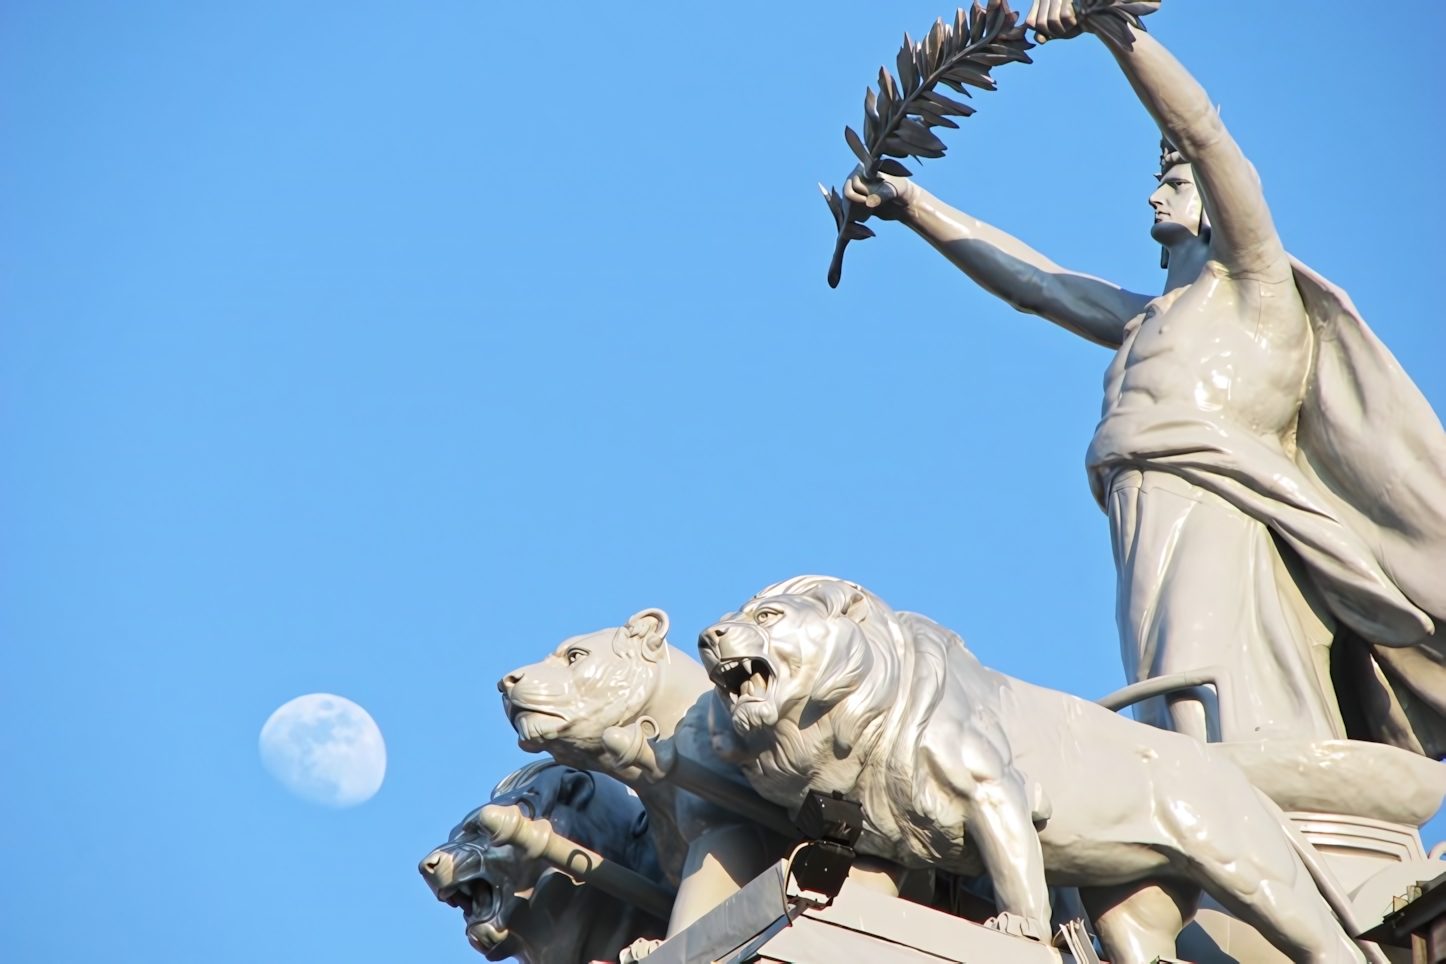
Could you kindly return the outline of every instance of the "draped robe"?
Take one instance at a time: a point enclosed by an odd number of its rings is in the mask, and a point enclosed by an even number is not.
[[[1093,494],[1110,518],[1119,578],[1118,614],[1125,668],[1132,681],[1215,665],[1227,676],[1231,697],[1216,738],[1354,738],[1387,743],[1439,759],[1446,755],[1446,637],[1446,564],[1446,434],[1427,400],[1361,318],[1345,292],[1293,259],[1294,279],[1311,324],[1313,357],[1293,437],[1265,439],[1185,401],[1147,411],[1106,411],[1086,456]],[[1145,721],[1180,729],[1181,715],[1159,698],[1136,709]],[[1133,330],[1119,351],[1129,353]]]

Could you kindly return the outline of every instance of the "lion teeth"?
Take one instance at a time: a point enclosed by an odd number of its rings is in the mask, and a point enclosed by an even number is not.
[[[754,672],[750,678],[751,690],[760,693],[766,692],[767,684],[766,677],[760,672]]]

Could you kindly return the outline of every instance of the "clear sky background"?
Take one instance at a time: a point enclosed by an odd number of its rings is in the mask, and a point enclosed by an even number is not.
[[[930,3],[506,4],[472,3],[4,3],[0,8],[0,957],[9,963],[474,961],[457,911],[434,902],[413,867],[522,755],[500,711],[494,681],[573,634],[616,624],[646,605],[669,610],[678,646],[768,582],[809,571],[845,576],[959,631],[988,665],[1093,699],[1121,685],[1106,519],[1091,501],[1082,465],[1110,353],[994,301],[896,224],[851,249],[840,289],[824,284],[834,228],[814,182],[839,183],[853,163],[841,137],[879,63],[950,8]],[[1291,251],[1345,288],[1440,412],[1446,409],[1446,341],[1442,312],[1443,4],[1168,0],[1149,26],[1203,81],[1263,178],[1279,229]],[[1035,67],[1010,66],[919,181],[1068,265],[1150,292],[1164,281],[1147,227],[1158,136],[1101,45],[1090,37],[1037,50]],[[288,795],[260,766],[256,734],[279,704],[313,690],[340,693],[370,710],[386,736],[391,768],[378,796],[351,811],[324,810]]]

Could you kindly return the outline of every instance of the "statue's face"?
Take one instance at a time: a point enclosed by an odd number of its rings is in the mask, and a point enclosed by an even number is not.
[[[1180,164],[1171,168],[1161,179],[1159,187],[1148,199],[1154,211],[1154,222],[1150,235],[1163,245],[1169,246],[1199,233],[1202,217],[1203,202],[1194,180],[1192,167],[1188,164]]]

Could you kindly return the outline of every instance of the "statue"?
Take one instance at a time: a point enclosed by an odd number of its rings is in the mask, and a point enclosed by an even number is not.
[[[1166,274],[1163,294],[1151,297],[1061,267],[1013,237],[943,203],[886,164],[867,177],[861,168],[843,188],[850,218],[870,214],[907,225],[981,286],[1022,312],[1036,314],[1116,353],[1106,371],[1103,413],[1086,458],[1092,492],[1109,517],[1118,576],[1117,614],[1125,672],[1131,682],[1215,668],[1235,695],[1213,734],[1205,692],[1153,697],[1135,708],[1139,719],[1200,738],[1313,742],[1346,738],[1377,741],[1439,760],[1446,752],[1446,644],[1433,634],[1446,608],[1446,435],[1427,402],[1340,290],[1287,254],[1274,227],[1258,177],[1195,79],[1138,22],[1137,14],[1159,4],[1036,0],[1026,22],[1046,39],[1095,33],[1117,62],[1165,137],[1157,189],[1149,198]],[[868,229],[848,228],[844,210],[832,201],[844,241]]]
[[[1435,634],[1446,613],[1446,436],[1434,411],[1342,292],[1284,251],[1255,173],[1199,85],[1142,25],[1159,0],[1037,0],[1023,25],[1004,0],[987,0],[906,45],[866,97],[864,135],[845,129],[860,165],[839,193],[825,192],[839,230],[829,281],[838,284],[846,244],[871,236],[869,216],[903,222],[993,295],[1115,352],[1085,467],[1114,539],[1121,651],[1130,685],[1095,704],[986,669],[955,634],[918,614],[897,612],[853,582],[807,575],[770,587],[699,636],[702,666],[667,644],[668,615],[646,608],[622,626],[564,640],[546,659],[507,674],[497,685],[521,748],[555,757],[512,775],[420,867],[438,898],[463,909],[471,942],[491,959],[514,953],[528,961],[750,959],[775,941],[823,960],[880,938],[938,956],[984,936],[969,959],[1057,959],[1060,945],[1080,964],[1097,964],[1085,917],[1114,964],[1149,964],[1191,947],[1252,964],[1275,957],[1256,935],[1296,962],[1386,962],[1365,933],[1409,886],[1436,876],[1446,843],[1426,854],[1417,831],[1446,795],[1446,645]],[[1162,245],[1165,291],[1155,298],[1065,269],[1000,230],[945,205],[913,182],[898,158],[943,156],[935,129],[973,112],[937,87],[993,89],[992,67],[1029,61],[1026,26],[1039,42],[1098,35],[1163,134],[1152,236]]]
[[[786,841],[760,826],[668,783],[649,780],[637,767],[614,769],[602,736],[608,730],[650,720],[658,737],[671,738],[687,755],[711,768],[722,778],[747,787],[735,766],[717,759],[712,752],[707,721],[708,707],[714,700],[712,685],[700,664],[667,644],[668,616],[660,609],[646,609],[632,616],[624,626],[565,639],[545,660],[510,672],[498,684],[504,708],[524,750],[548,753],[565,764],[614,776],[636,792],[650,816],[664,872],[679,888],[668,930],[669,935],[683,929],[787,853]]]
[[[759,794],[796,812],[808,793],[837,794],[862,804],[865,824],[857,849],[910,867],[933,866],[962,875],[990,874],[999,913],[992,926],[1036,940],[1050,939],[1047,884],[1078,888],[1109,958],[1116,964],[1142,964],[1176,956],[1175,937],[1192,917],[1202,889],[1295,960],[1317,963],[1363,961],[1288,835],[1286,817],[1226,758],[1191,737],[1136,723],[1077,697],[1024,683],[984,668],[955,634],[920,615],[895,611],[854,583],[806,575],[770,587],[699,635],[700,653],[746,752],[742,770]]]
[[[463,910],[467,938],[475,949],[494,962],[513,956],[525,964],[578,964],[594,960],[617,960],[621,951],[637,940],[661,937],[666,922],[594,887],[576,883],[535,856],[514,845],[495,845],[479,819],[482,808],[476,809],[454,828],[447,841],[422,860],[418,869],[438,900]],[[653,880],[662,879],[643,806],[615,780],[546,761],[529,764],[505,778],[490,795],[492,804],[522,806],[533,816],[547,819],[558,833]]]

